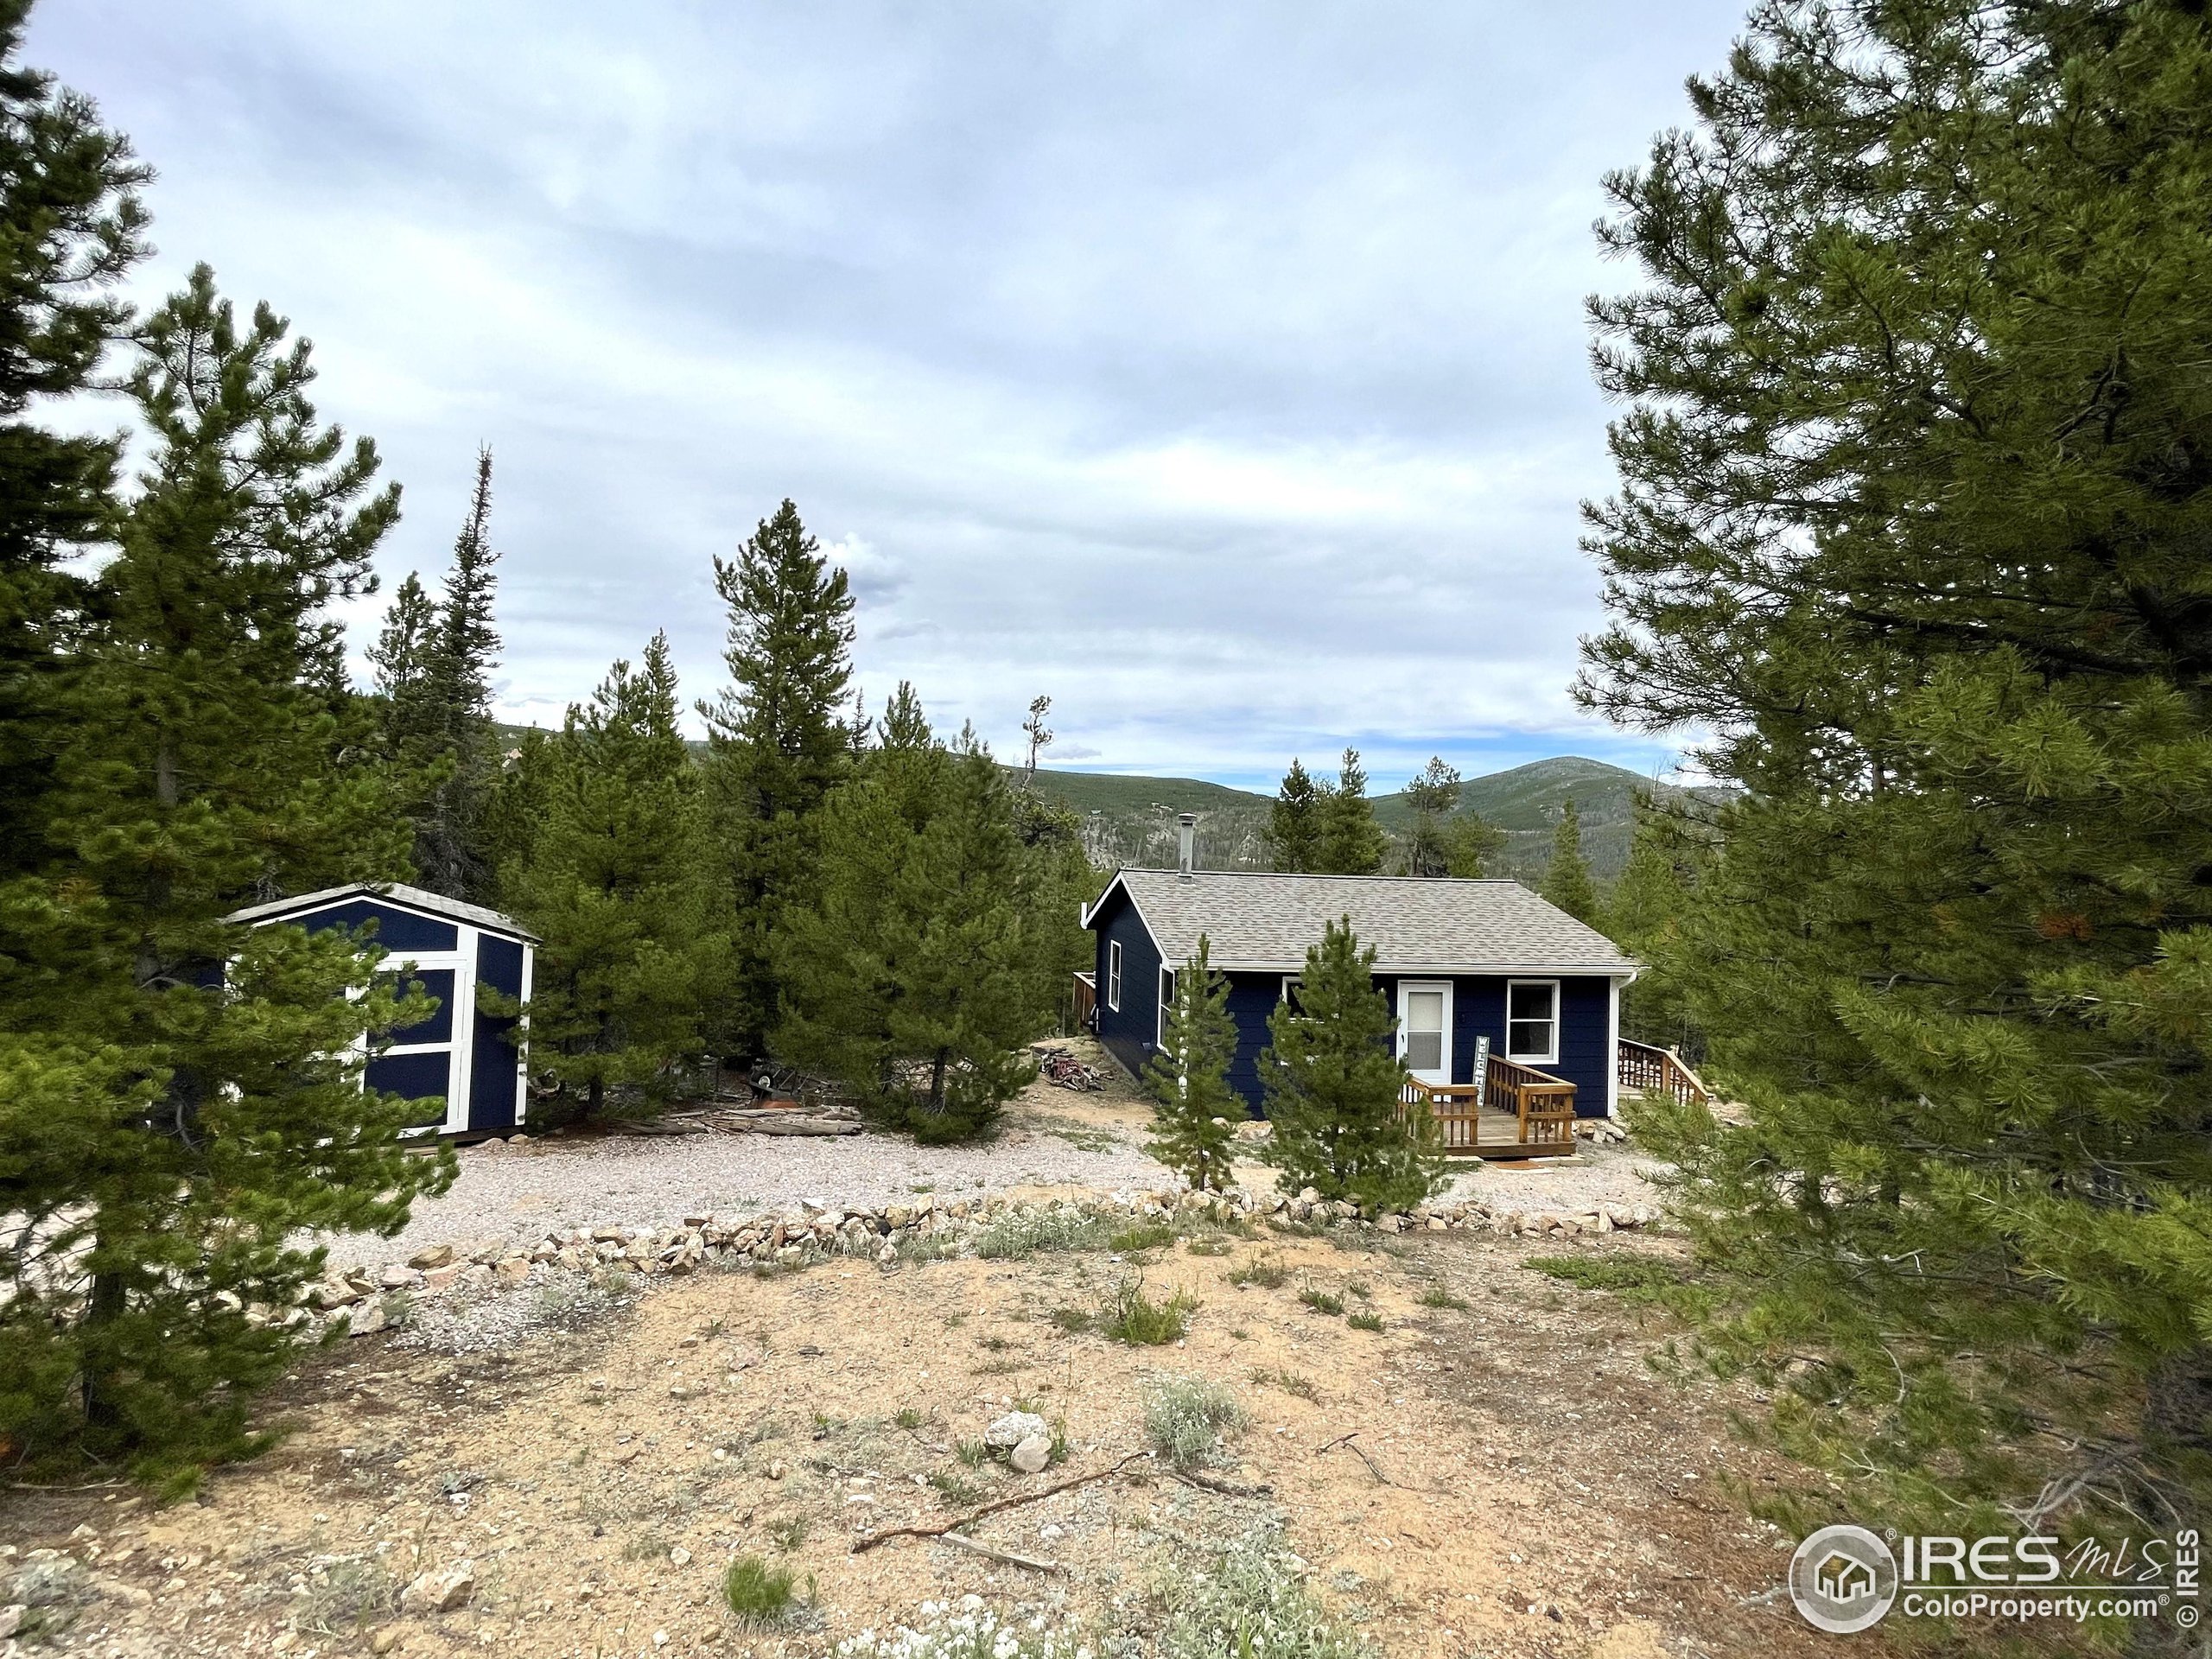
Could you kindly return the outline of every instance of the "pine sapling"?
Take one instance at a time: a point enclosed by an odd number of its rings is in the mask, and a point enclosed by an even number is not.
[[[1164,1043],[1146,1065],[1144,1081],[1154,1096],[1154,1136],[1147,1150],[1161,1163],[1182,1175],[1195,1191],[1224,1191],[1230,1179],[1235,1126],[1245,1115],[1243,1103],[1228,1084],[1227,1072],[1236,1048],[1236,1031],[1227,1008],[1227,981],[1210,968],[1210,941],[1201,933],[1196,952],[1174,976],[1174,997],[1167,1010]]]

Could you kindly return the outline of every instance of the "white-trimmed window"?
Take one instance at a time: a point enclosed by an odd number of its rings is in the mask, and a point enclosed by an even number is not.
[[[1164,966],[1160,969],[1159,986],[1159,998],[1156,1026],[1155,1046],[1165,1048],[1170,1014],[1175,998],[1176,974],[1174,969]]]
[[[1281,977],[1279,1001],[1289,1004],[1293,1014],[1303,1014],[1298,999],[1302,979],[1298,975],[1286,975]]]
[[[1109,941],[1106,999],[1108,1008],[1119,1013],[1121,1007],[1122,979],[1122,947],[1119,941]]]
[[[1509,980],[1506,991],[1507,1003],[1505,1058],[1515,1063],[1550,1065],[1558,1062],[1560,985],[1557,980]]]

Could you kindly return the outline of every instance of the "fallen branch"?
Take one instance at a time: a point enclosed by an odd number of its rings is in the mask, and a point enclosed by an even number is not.
[[[1198,1488],[1226,1496],[1239,1497],[1255,1497],[1271,1495],[1274,1488],[1267,1483],[1247,1485],[1200,1471],[1170,1469],[1165,1471],[1174,1478]]]
[[[1317,1457],[1328,1451],[1340,1446],[1351,1451],[1363,1462],[1377,1483],[1410,1491],[1419,1490],[1392,1480],[1380,1467],[1364,1448],[1354,1443],[1358,1431],[1352,1431],[1319,1448],[1315,1453]]]
[[[937,1541],[957,1546],[992,1560],[1020,1567],[1047,1573],[1061,1573],[1066,1570],[1062,1564],[1027,1556],[991,1547],[963,1535],[956,1530],[938,1535]]]
[[[940,1538],[994,1514],[1036,1502],[1059,1493],[1122,1474],[1133,1465],[1152,1459],[1154,1453],[1144,1452],[1131,1454],[1109,1467],[1077,1477],[1033,1492],[1014,1495],[987,1504],[966,1516],[938,1525],[906,1526],[864,1535],[853,1542],[851,1554],[862,1553],[890,1540],[904,1536]]]

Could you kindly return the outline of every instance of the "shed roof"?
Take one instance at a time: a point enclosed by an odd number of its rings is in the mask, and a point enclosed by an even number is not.
[[[535,943],[538,937],[504,913],[401,883],[358,882],[288,897],[238,909],[223,919],[233,922],[255,923],[278,919],[324,908],[356,898],[367,898]]]
[[[1376,971],[1633,973],[1636,966],[1611,940],[1511,880],[1479,880],[1199,871],[1185,878],[1170,870],[1123,869],[1083,918],[1087,925],[1117,886],[1127,893],[1169,964],[1194,955],[1201,932],[1208,937],[1211,962],[1219,968],[1295,972],[1330,923],[1348,916],[1360,943],[1377,948]]]

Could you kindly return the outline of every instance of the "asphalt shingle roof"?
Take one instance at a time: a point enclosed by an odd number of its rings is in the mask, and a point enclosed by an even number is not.
[[[1330,923],[1348,915],[1359,942],[1378,948],[1377,971],[1560,971],[1626,973],[1635,966],[1612,942],[1513,880],[1195,872],[1187,879],[1168,870],[1124,869],[1117,875],[1171,964],[1193,955],[1201,931],[1208,937],[1211,959],[1217,967],[1295,971]]]

